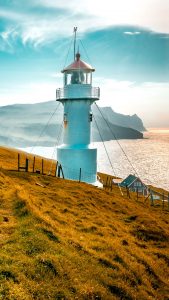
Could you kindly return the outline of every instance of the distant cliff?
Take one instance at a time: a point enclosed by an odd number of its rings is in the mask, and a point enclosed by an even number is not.
[[[63,110],[62,105],[59,106],[55,113],[54,112],[58,105],[55,101],[49,101],[49,102],[34,104],[19,104],[0,107],[0,120],[1,124],[0,131],[0,144],[15,147],[22,147],[31,146],[37,143],[36,145],[47,146],[53,146],[56,142],[56,140],[60,133],[63,116]],[[116,113],[109,107],[100,108],[104,117],[102,117],[98,109],[95,106],[92,108],[94,116],[93,121],[92,135],[93,141],[110,140],[117,138],[118,139],[138,139],[143,138],[143,134],[138,131],[144,131],[145,129],[141,120],[137,115],[131,116],[127,116]],[[99,126],[100,135],[98,131],[97,125]]]
[[[125,127],[132,128],[139,131],[144,131],[146,130],[141,119],[135,114],[131,116],[129,115],[125,115],[118,113],[114,112],[111,107],[102,107],[101,109],[103,114],[108,120],[110,122],[116,125]]]

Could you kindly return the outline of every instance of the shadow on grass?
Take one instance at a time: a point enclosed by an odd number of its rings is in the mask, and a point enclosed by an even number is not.
[[[3,279],[7,280],[11,280],[16,283],[18,283],[18,280],[17,280],[15,275],[10,271],[7,271],[4,270],[0,271],[0,279],[2,280]]]
[[[44,228],[41,229],[41,230],[49,239],[50,240],[54,241],[55,242],[60,243],[60,241],[59,237],[58,237],[55,235],[50,231]]]
[[[111,293],[117,296],[118,296],[119,299],[124,300],[133,300],[133,298],[129,295],[128,295],[124,289],[115,285],[108,285],[107,287],[110,291]]]
[[[26,202],[23,200],[17,200],[15,203],[14,207],[15,213],[16,216],[19,217],[25,217],[29,215],[30,215],[30,213],[26,206]]]

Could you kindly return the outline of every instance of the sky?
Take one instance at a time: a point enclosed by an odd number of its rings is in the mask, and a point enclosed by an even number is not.
[[[97,103],[101,106],[110,106],[117,112],[131,115],[136,113],[143,120],[145,127],[169,127],[169,0],[106,0],[102,1],[94,0],[26,0],[0,0],[0,106],[18,103],[34,103],[55,100],[56,88],[63,87],[61,69],[73,61],[73,27],[78,26],[77,42],[81,55],[81,59],[91,64],[96,70],[93,77],[93,86],[99,86],[101,91],[101,100]]]

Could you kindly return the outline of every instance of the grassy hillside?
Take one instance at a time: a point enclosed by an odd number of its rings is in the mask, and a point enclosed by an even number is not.
[[[19,300],[44,299],[121,299],[131,300],[138,299],[167,300],[169,293],[169,253],[168,249],[169,237],[169,212],[159,207],[150,207],[148,201],[144,202],[140,197],[137,202],[134,193],[130,199],[121,196],[118,188],[114,187],[112,191],[102,190],[87,184],[69,181],[45,175],[12,171],[17,168],[17,152],[1,147],[0,152],[0,275],[0,299]],[[46,166],[52,162],[45,161]]]

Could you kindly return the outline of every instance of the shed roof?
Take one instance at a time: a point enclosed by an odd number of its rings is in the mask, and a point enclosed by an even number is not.
[[[133,183],[137,180],[139,180],[142,184],[142,185],[146,187],[146,186],[139,177],[136,177],[135,175],[131,175],[131,174],[123,180],[120,184],[121,187],[127,187],[125,186],[130,187],[132,183]]]
[[[120,186],[125,187],[127,186],[128,187],[137,179],[138,179],[135,175],[131,175],[131,173],[128,177],[123,180],[120,184]]]

